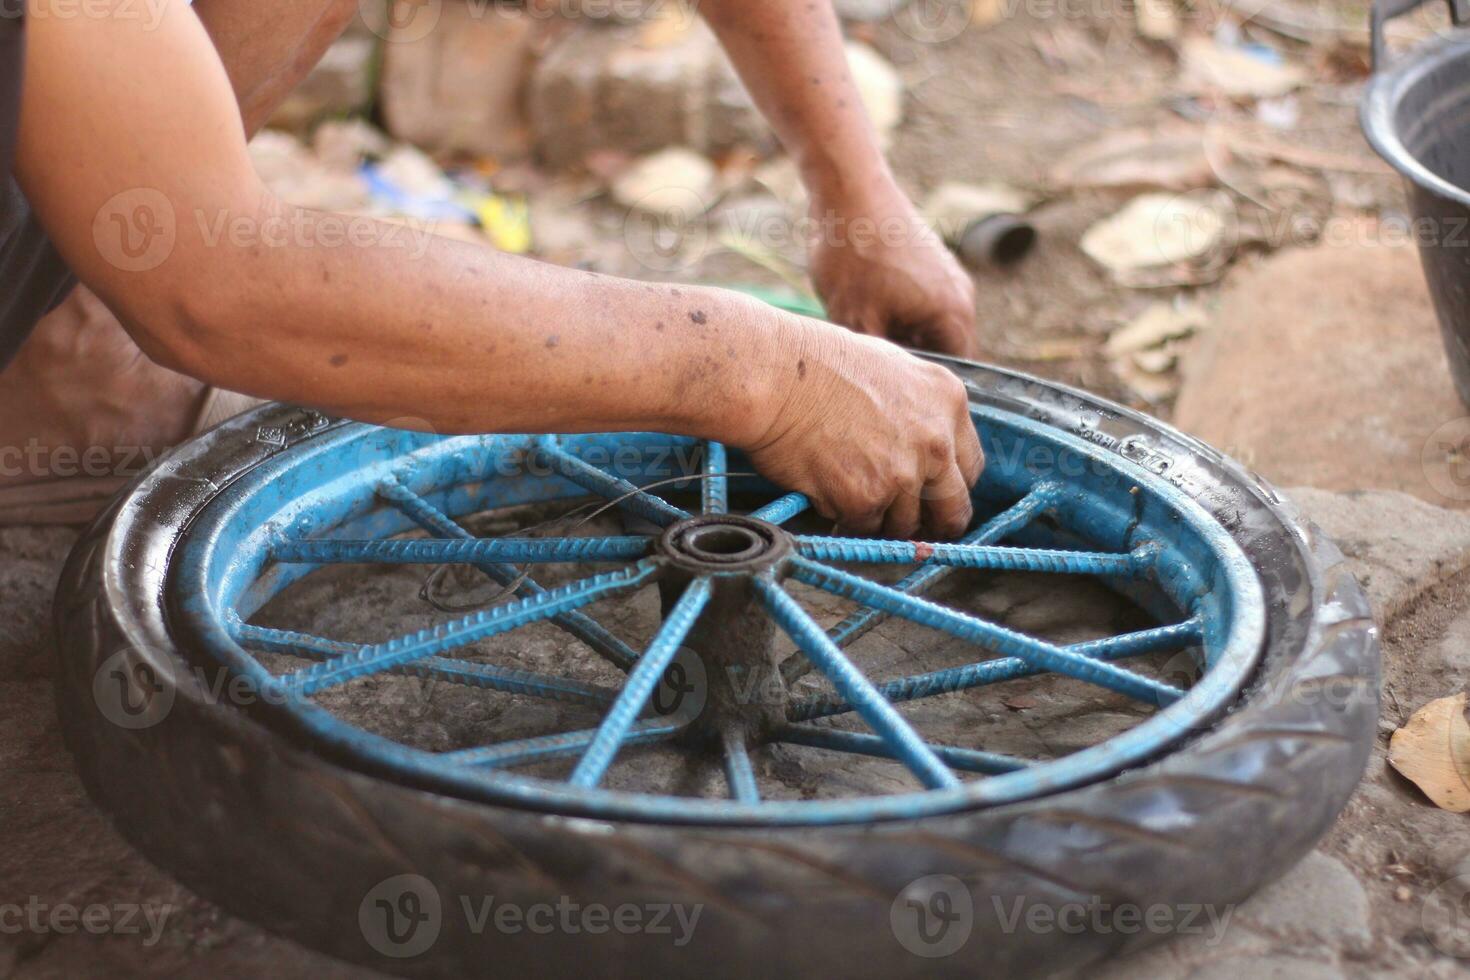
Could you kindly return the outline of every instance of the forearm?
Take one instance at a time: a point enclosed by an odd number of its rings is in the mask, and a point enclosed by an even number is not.
[[[859,200],[891,191],[892,178],[846,62],[840,25],[830,0],[796,4],[787,0],[704,0],[699,8],[729,54],[748,90],[801,170],[804,182],[815,199],[837,201]]]
[[[592,428],[662,428],[724,438],[738,445],[780,404],[785,372],[795,378],[802,348],[789,334],[822,330],[730,294],[601,278],[357,218],[302,211],[274,200],[249,165],[234,92],[197,20],[175,2],[151,31],[128,18],[37,19],[31,29],[16,175],[68,263],[120,317],[143,349],[157,360],[224,387],[308,404],[370,420],[418,418],[441,432]]]
[[[355,218],[286,209],[280,217],[292,227],[289,244],[255,244],[205,255],[216,269],[249,268],[235,289],[203,296],[162,341],[190,374],[251,394],[300,402],[358,419],[380,422],[418,418],[440,433],[649,429],[718,438],[737,446],[756,443],[800,374],[803,351],[820,344],[825,325],[796,320],[728,291],[636,282],[538,263],[477,246]],[[371,244],[314,245],[315,237],[339,236],[343,219],[355,222],[353,237],[378,238]]]
[[[258,132],[295,86],[307,75],[333,41],[339,37],[359,5],[353,0],[196,0],[192,7],[204,26],[224,66],[237,99],[247,136]]]

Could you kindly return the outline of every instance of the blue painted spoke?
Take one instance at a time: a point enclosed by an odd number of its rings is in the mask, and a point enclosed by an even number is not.
[[[896,758],[889,744],[878,736],[810,725],[789,725],[774,732],[773,741],[878,757]],[[1005,773],[1025,768],[1032,763],[1006,755],[977,750],[930,744],[928,748],[947,765],[965,771],[992,774]]]
[[[802,582],[948,633],[1006,656],[1016,657],[1042,670],[1052,671],[1107,688],[1148,703],[1168,705],[1184,694],[1177,688],[1139,675],[1106,662],[1075,654],[1057,646],[1009,629],[869,581],[858,576],[801,558],[794,558],[792,575]],[[849,697],[858,711],[862,706]]]
[[[1007,657],[893,680],[878,685],[879,692],[891,702],[909,701],[1035,675],[1045,672],[1017,657]],[[1098,660],[1108,661],[1195,645],[1203,641],[1202,622],[1196,618],[1175,624],[1072,645],[1065,648],[1068,652]],[[852,711],[854,706],[838,697],[820,695],[791,704],[786,715],[790,721],[804,721]]]
[[[584,488],[616,502],[618,506],[637,514],[661,526],[665,526],[690,516],[687,512],[647,492],[628,481],[605,472],[561,448],[552,436],[537,439],[536,448],[558,474]]]
[[[1148,552],[1123,554],[954,543],[937,543],[812,536],[801,535],[796,538],[800,555],[816,560],[868,563],[928,564],[978,569],[1135,577],[1148,568],[1150,563]]]
[[[804,494],[792,492],[783,496],[753,512],[748,516],[776,524],[782,524],[806,510],[810,507],[810,501]]]
[[[615,690],[601,686],[529,671],[434,656],[391,668],[390,673],[439,680],[471,687],[532,696],[563,702],[602,706],[610,704],[616,694]],[[237,640],[254,649],[325,661],[361,654],[365,645],[332,640],[307,634],[243,624],[234,629]]]
[[[608,537],[539,538],[507,537],[482,539],[284,540],[272,546],[272,557],[280,562],[337,563],[435,564],[614,562],[646,557],[652,549],[652,539],[646,536],[612,536]]]
[[[1054,501],[1059,489],[1057,484],[1045,482],[1035,486],[1018,502],[990,519],[960,540],[960,544],[989,545],[1023,528]],[[829,637],[840,647],[847,646],[889,618],[889,613],[869,608],[856,611],[828,631]],[[953,566],[927,564],[906,575],[891,587],[907,594],[921,594],[952,573]],[[811,663],[803,657],[795,655],[782,664],[783,677],[789,685],[810,671]]]
[[[940,760],[908,723],[881,695],[791,596],[769,579],[757,578],[755,584],[771,616],[830,680],[841,695],[850,702],[902,762],[929,788],[950,788],[960,785],[960,781]]]
[[[659,680],[710,598],[711,584],[708,578],[697,578],[691,582],[665,619],[655,637],[629,674],[625,684],[570,778],[572,786],[588,788],[598,785],[638,714],[643,710]]]
[[[311,667],[287,678],[288,686],[301,693],[309,694],[377,672],[439,654],[591,603],[600,599],[634,590],[653,580],[658,573],[658,566],[646,561],[625,569],[598,575],[510,603],[479,611],[457,620],[382,643],[363,647],[360,651]]]
[[[389,478],[377,487],[377,492],[395,505],[427,531],[440,537],[479,541],[474,535],[396,479]],[[624,670],[630,669],[637,656],[633,650],[599,623],[582,613],[573,611],[552,617],[551,622],[585,644],[600,656]],[[475,567],[493,581],[503,586],[509,586],[520,580],[514,591],[517,596],[534,596],[544,594],[546,589],[530,577],[521,575],[514,567],[488,563],[476,563]]]
[[[727,730],[722,737],[724,756],[724,769],[732,798],[741,803],[759,803],[760,796],[752,764],[745,745],[743,734]]]
[[[522,739],[486,746],[443,753],[438,757],[450,763],[483,767],[504,767],[578,756],[590,745],[596,733],[595,729],[583,730]],[[624,740],[625,745],[649,744],[666,740],[683,728],[680,724],[651,719],[634,723]]]
[[[729,509],[727,452],[723,444],[709,439],[705,444],[704,477],[702,491],[703,514],[720,514],[727,513]]]

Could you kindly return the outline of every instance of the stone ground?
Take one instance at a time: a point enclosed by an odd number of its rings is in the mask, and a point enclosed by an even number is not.
[[[1445,507],[1470,507],[1470,466],[1465,457],[1470,420],[1455,393],[1414,248],[1363,244],[1350,247],[1299,249],[1284,252],[1244,273],[1226,289],[1214,321],[1185,367],[1186,381],[1174,413],[1174,423],[1232,455],[1279,484],[1342,490],[1361,488],[1396,489]]]

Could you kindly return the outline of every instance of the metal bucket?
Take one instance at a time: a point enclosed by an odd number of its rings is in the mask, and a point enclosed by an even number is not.
[[[1372,16],[1372,48],[1374,71],[1361,105],[1361,125],[1371,146],[1405,178],[1414,221],[1413,230],[1441,330],[1453,379],[1461,401],[1470,407],[1470,33],[1456,32],[1427,44],[1387,66],[1383,31],[1387,20],[1418,7],[1427,0],[1375,0]],[[1448,0],[1452,17],[1457,26],[1470,17],[1470,0]]]

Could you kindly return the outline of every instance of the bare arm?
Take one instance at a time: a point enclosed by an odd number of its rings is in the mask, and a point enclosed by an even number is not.
[[[714,438],[751,450],[758,466],[778,481],[810,493],[823,510],[858,527],[917,527],[920,511],[906,502],[933,484],[949,487],[925,513],[937,529],[953,532],[970,513],[962,483],[978,474],[978,448],[963,412],[963,391],[948,373],[815,321],[788,316],[723,290],[645,284],[560,268],[375,222],[295,209],[271,197],[250,166],[229,80],[194,13],[175,2],[154,30],[123,16],[32,21],[17,167],[22,184],[70,265],[117,313],[149,356],[212,383],[257,395],[300,402],[370,422],[417,417],[441,433],[656,429]],[[817,447],[843,446],[847,459],[826,459]]]
[[[796,162],[811,196],[813,225],[820,237],[811,244],[811,274],[832,318],[859,331],[966,357],[975,354],[973,283],[934,234],[929,231],[894,180],[847,66],[840,26],[830,0],[703,0],[699,7],[733,60],[745,85]]]
[[[830,0],[806,3],[787,0],[704,0],[699,9],[721,40],[751,94],[800,169],[811,196],[827,201],[870,199],[890,195],[894,182],[846,63],[840,24]]]
[[[333,41],[338,38],[359,7],[356,0],[196,0],[192,7],[209,34],[235,90],[247,135],[257,132],[300,80],[310,71]]]

